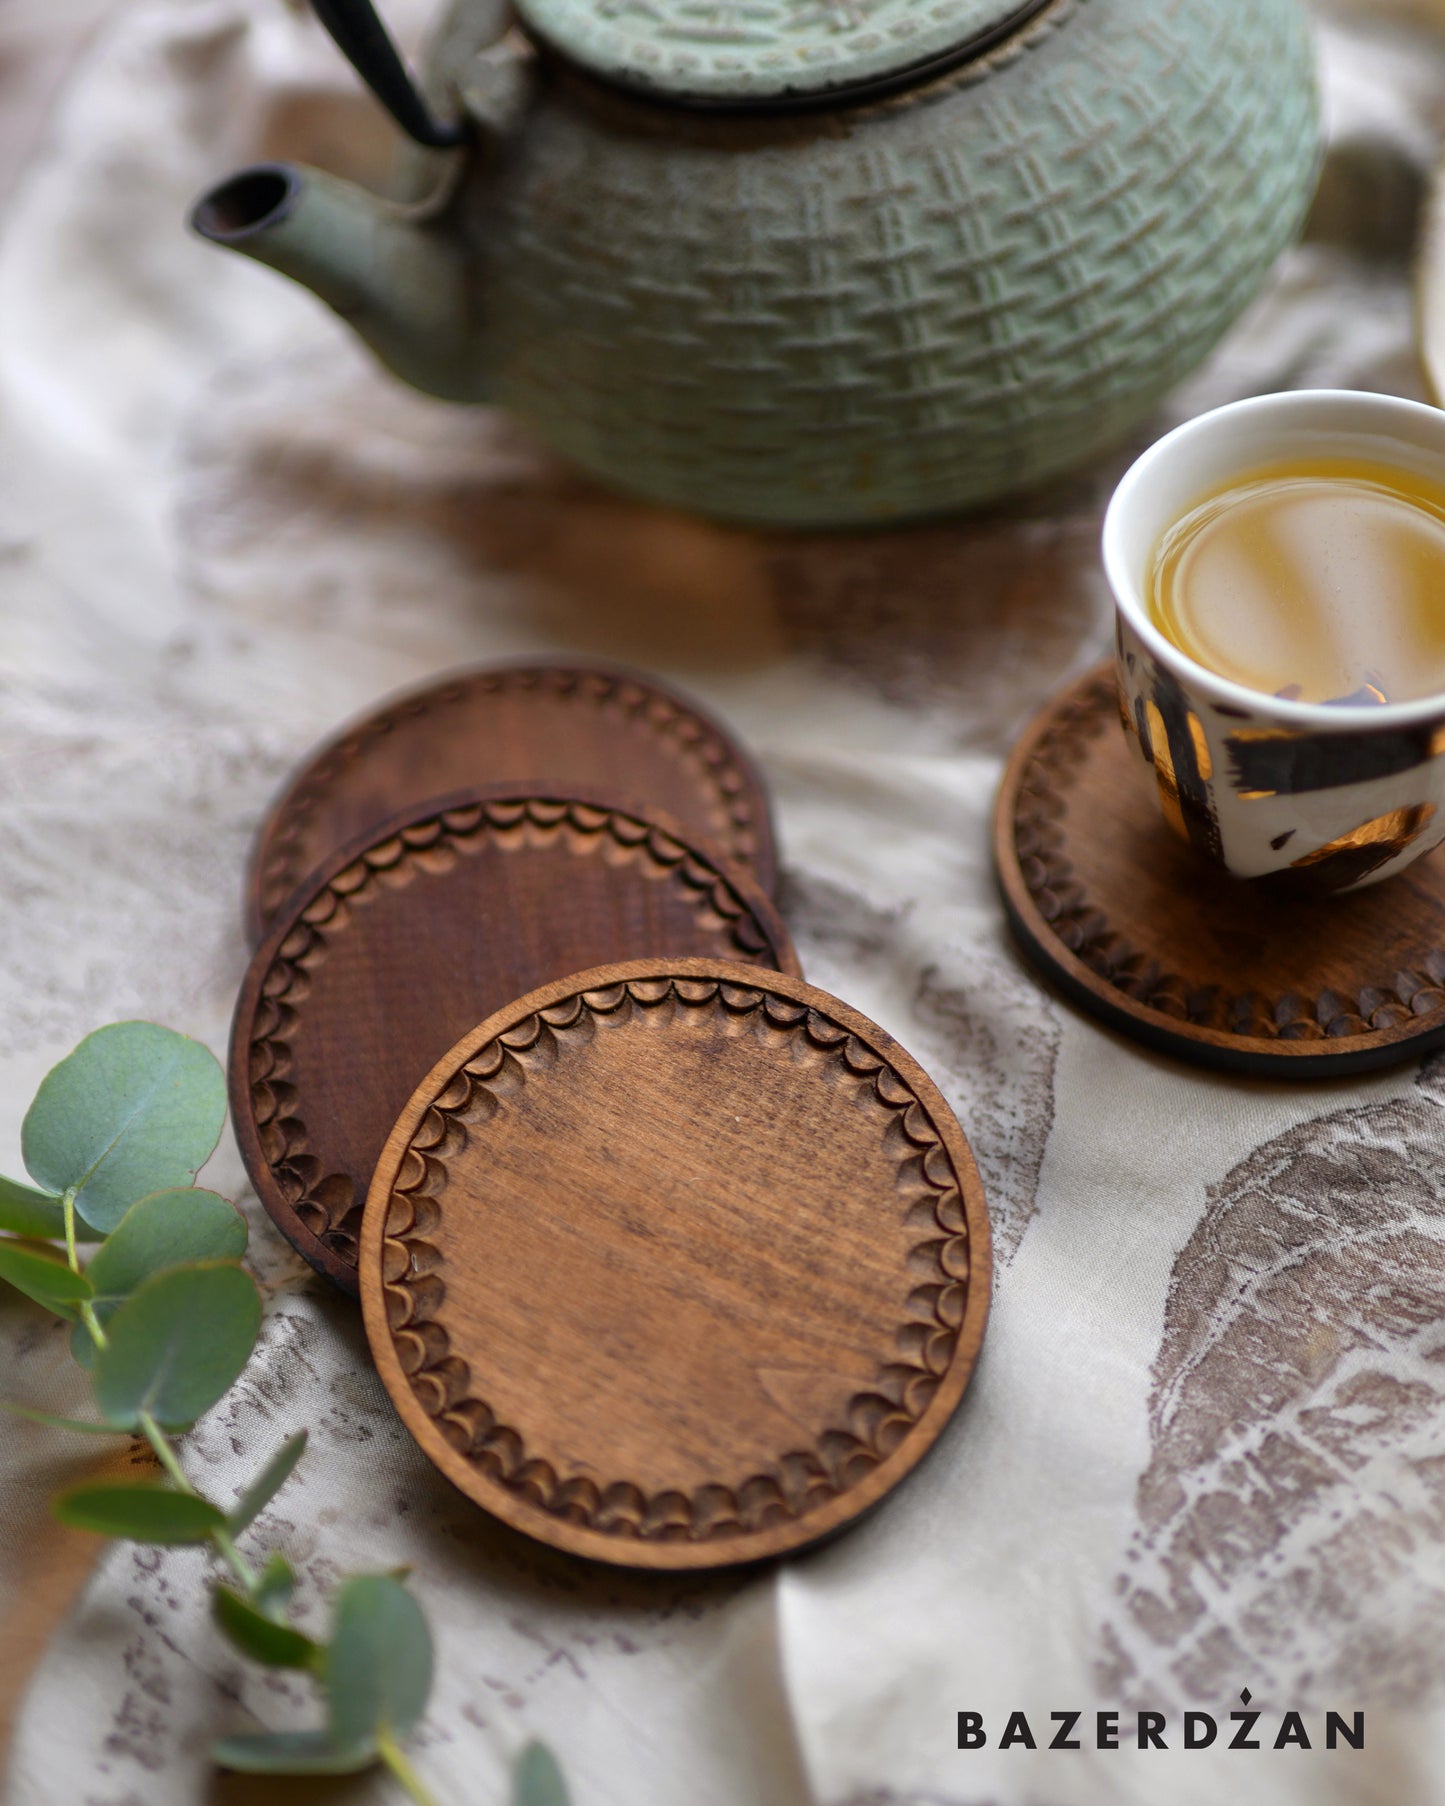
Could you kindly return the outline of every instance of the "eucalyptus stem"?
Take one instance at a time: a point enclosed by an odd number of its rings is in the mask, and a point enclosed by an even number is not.
[[[417,1806],[437,1806],[434,1796],[427,1790],[411,1766],[405,1754],[388,1731],[382,1731],[377,1738],[377,1750],[384,1763]]]
[[[78,1254],[75,1218],[75,1188],[71,1187],[64,1192],[62,1200],[68,1263],[72,1271],[77,1273],[81,1271]],[[94,1334],[94,1327],[88,1324]]]
[[[198,1496],[181,1467],[178,1458],[167,1437],[147,1410],[138,1412],[138,1420],[142,1431],[162,1466],[179,1490],[193,1496]]]
[[[228,1531],[224,1529],[217,1529],[212,1534],[212,1541],[249,1598],[254,1598],[259,1584],[259,1578],[237,1548]]]
[[[138,1423],[159,1462],[178,1490],[195,1497],[202,1497],[191,1484],[168,1437],[147,1410],[138,1413]],[[227,1530],[215,1529],[210,1536],[211,1541],[228,1566],[248,1597],[254,1597],[259,1579],[237,1549]]]
[[[68,1261],[71,1270],[77,1273],[81,1271],[76,1240],[75,1213],[75,1188],[71,1187],[63,1195],[64,1222]],[[91,1302],[87,1299],[80,1302],[79,1313],[98,1350],[104,1350],[108,1344],[108,1339]]]

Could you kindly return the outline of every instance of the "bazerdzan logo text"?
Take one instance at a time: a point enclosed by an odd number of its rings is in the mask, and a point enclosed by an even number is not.
[[[1291,1710],[1276,1716],[1249,1709],[1252,1696],[1248,1688],[1239,1695],[1244,1709],[1231,1711],[1224,1723],[1207,1711],[1189,1710],[1174,1718],[1163,1712],[1067,1711],[1049,1712],[1047,1725],[1036,1715],[1033,1723],[1024,1711],[1012,1712],[997,1737],[997,1748],[1073,1750],[1112,1750],[1134,1744],[1141,1748],[1202,1750],[1216,1745],[1233,1750],[1342,1748],[1361,1750],[1365,1747],[1365,1714],[1358,1710],[1348,1715],[1329,1710],[1309,1724],[1301,1713]],[[958,1711],[958,1749],[975,1750],[989,1746],[989,1733],[983,1713]]]

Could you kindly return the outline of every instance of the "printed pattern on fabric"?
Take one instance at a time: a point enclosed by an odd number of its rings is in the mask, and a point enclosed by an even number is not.
[[[1117,1583],[1119,1603],[1103,1630],[1096,1678],[1109,1694],[1155,1708],[1167,1699],[1220,1699],[1247,1683],[1259,1699],[1290,1708],[1379,1700],[1409,1704],[1440,1688],[1445,1609],[1445,1233],[1445,1069],[1435,1063],[1409,1098],[1327,1114],[1262,1146],[1211,1191],[1205,1215],[1175,1265],[1150,1402],[1152,1454],[1138,1491],[1138,1523]]]

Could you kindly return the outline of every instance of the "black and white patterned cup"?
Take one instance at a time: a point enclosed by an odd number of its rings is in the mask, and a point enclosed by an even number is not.
[[[1309,391],[1254,398],[1201,416],[1159,441],[1128,472],[1110,504],[1104,528],[1104,565],[1115,600],[1119,695],[1125,730],[1166,820],[1200,852],[1241,879],[1285,879],[1304,891],[1336,892],[1375,883],[1401,870],[1445,840],[1445,695],[1386,706],[1317,705],[1281,699],[1245,688],[1199,665],[1164,636],[1148,617],[1149,568],[1164,534],[1207,494],[1259,468],[1297,458],[1360,457],[1445,481],[1445,412],[1397,398],[1344,391]]]

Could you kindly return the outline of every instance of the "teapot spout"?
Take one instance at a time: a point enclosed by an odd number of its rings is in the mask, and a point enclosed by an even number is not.
[[[272,162],[243,168],[200,198],[189,219],[198,235],[254,258],[301,282],[348,322],[381,361],[405,381],[442,399],[467,403],[486,399],[480,340],[474,329],[472,298],[462,253],[443,225],[383,201],[356,186],[319,170]]]

